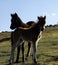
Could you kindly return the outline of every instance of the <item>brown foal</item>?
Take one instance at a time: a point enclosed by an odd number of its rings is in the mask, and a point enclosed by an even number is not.
[[[36,52],[37,44],[39,41],[40,40],[42,31],[45,29],[45,25],[46,21],[44,20],[46,20],[46,16],[42,17],[42,16],[39,17],[38,15],[38,22],[37,23],[32,25],[33,26],[27,27],[29,28],[18,27],[12,32],[13,34],[12,33],[13,37],[11,38],[13,38],[12,42],[13,40],[12,44],[11,48],[12,46],[11,50],[10,63],[11,65],[14,61],[14,52],[16,47],[20,45],[25,41],[30,41],[32,43],[33,47],[33,57],[34,63],[36,63],[37,65],[36,58]]]
[[[11,26],[10,27],[12,30],[19,27],[23,27],[27,28],[32,25],[36,23],[34,21],[30,21],[25,24],[26,23],[23,23],[19,16],[18,17],[17,13],[13,13],[15,14],[11,14]],[[20,48],[22,46],[18,46],[17,48],[17,52],[16,63],[20,62],[19,61]],[[26,55],[26,60],[28,58],[31,46],[30,40],[28,43],[28,51]],[[23,41],[22,48],[22,62],[24,62],[24,43]],[[13,36],[14,31],[12,34],[11,32],[11,40]],[[12,39],[11,42],[13,42]]]

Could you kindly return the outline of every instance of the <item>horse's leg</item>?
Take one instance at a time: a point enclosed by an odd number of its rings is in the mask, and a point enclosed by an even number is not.
[[[24,43],[23,41],[22,48],[22,62],[24,62]]]
[[[10,63],[8,64],[12,64],[14,61],[14,53],[16,46],[17,45],[12,45],[11,52],[10,59]]]
[[[31,43],[32,42],[28,42],[28,51],[26,57],[26,61],[30,53]]]
[[[19,57],[20,51],[20,46],[17,47],[17,52],[16,63],[20,62],[19,61]]]
[[[36,58],[36,43],[33,43],[33,57],[34,63],[36,63],[37,65]]]
[[[22,45],[20,44],[24,41],[19,38],[19,41],[18,39],[17,43],[12,44],[12,46],[10,58],[10,63],[11,65],[14,61],[14,52],[16,47]]]
[[[23,57],[22,55],[24,61],[24,41],[21,39],[19,39],[17,43],[19,43],[16,45],[20,47],[22,44],[22,51]],[[17,63],[19,59],[20,48],[16,49],[18,50],[17,57]]]

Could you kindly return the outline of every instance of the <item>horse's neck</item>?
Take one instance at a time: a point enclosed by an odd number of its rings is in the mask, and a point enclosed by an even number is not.
[[[18,19],[19,23],[20,23],[24,22],[18,17]]]
[[[38,21],[36,24],[34,24],[33,28],[39,32],[40,32],[40,25]]]
[[[30,26],[26,24],[21,21],[21,27],[28,27]]]
[[[18,16],[18,21],[20,26],[20,23],[22,27],[26,24],[24,23],[23,22]]]
[[[36,24],[36,26],[40,28],[40,22],[39,20]]]

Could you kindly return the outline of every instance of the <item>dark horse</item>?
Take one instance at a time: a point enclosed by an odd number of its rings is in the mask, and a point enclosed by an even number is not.
[[[17,13],[11,14],[11,16],[12,18],[11,18],[11,26],[10,27],[12,30],[19,27],[25,27],[25,28],[28,28],[29,26],[34,25],[35,23],[34,21],[29,21],[29,22],[27,22],[26,24],[22,22],[22,20],[20,19],[20,17],[18,17]],[[17,48],[17,58],[16,58],[16,63],[18,63],[18,60],[19,60],[19,54],[20,54],[20,46],[18,46],[18,48]],[[29,55],[31,44],[30,42],[28,42],[28,51],[26,55],[26,59],[28,58]],[[24,41],[22,45],[22,62],[24,62]],[[13,33],[11,33],[11,37],[13,37]],[[13,41],[11,40],[11,42]],[[12,39],[12,38],[11,39]]]
[[[42,16],[39,17],[38,15],[38,22],[35,24],[27,28],[20,27],[16,28],[12,33],[13,37],[12,47],[11,45],[12,48],[11,49],[10,62],[11,65],[14,61],[14,52],[16,47],[20,45],[25,41],[30,41],[32,43],[33,47],[33,57],[34,63],[36,63],[37,65],[36,58],[36,52],[37,44],[39,41],[40,40],[42,31],[45,29],[45,25],[46,21],[45,22],[46,16],[42,17]]]

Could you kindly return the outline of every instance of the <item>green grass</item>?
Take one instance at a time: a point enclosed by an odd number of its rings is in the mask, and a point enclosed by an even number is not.
[[[40,62],[40,65],[58,65],[58,32],[57,28],[58,30],[57,26],[56,28],[52,27],[53,28],[48,28],[44,31],[42,35],[42,39],[39,41],[36,54],[37,55],[37,59],[38,65],[39,65]],[[7,65],[10,55],[11,45],[10,39],[9,41],[5,41],[0,43],[0,65]],[[33,64],[32,55],[32,47],[31,50],[31,55],[29,57],[27,61],[25,61],[25,64],[24,64],[21,62],[17,64],[15,62],[13,65],[35,65]],[[25,44],[25,56],[27,52],[27,44]],[[22,61],[22,57],[21,59],[22,56],[20,52],[20,57],[19,61]],[[16,57],[16,50],[15,52],[15,59]]]
[[[10,36],[10,32],[4,32],[0,33],[0,40],[1,40],[5,38],[9,38]]]

